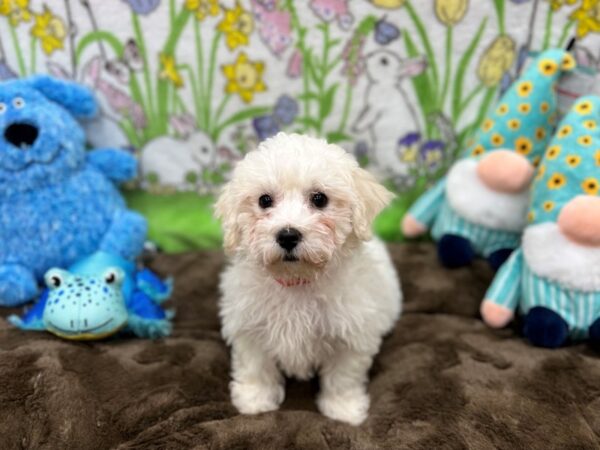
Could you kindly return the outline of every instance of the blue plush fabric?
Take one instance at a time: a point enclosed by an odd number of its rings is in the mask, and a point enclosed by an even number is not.
[[[23,330],[46,330],[65,339],[78,340],[100,339],[113,335],[123,329],[140,337],[153,339],[169,335],[172,328],[171,319],[175,312],[164,309],[159,305],[170,297],[172,290],[172,280],[163,281],[149,269],[137,269],[135,263],[115,255],[104,252],[97,252],[77,262],[66,270],[54,268],[47,272],[45,276],[47,287],[42,294],[39,301],[21,317],[14,315],[8,317],[9,322]]]
[[[114,184],[135,177],[137,165],[133,156],[119,150],[105,149],[86,152],[84,132],[76,118],[93,117],[97,108],[92,92],[83,86],[45,76],[0,82],[0,305],[11,306],[23,303],[35,297],[43,274],[51,267],[68,267],[77,260],[100,249],[131,260],[141,252],[147,229],[146,220],[128,209]]]

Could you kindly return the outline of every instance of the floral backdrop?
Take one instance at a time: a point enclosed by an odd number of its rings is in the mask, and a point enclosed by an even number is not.
[[[520,73],[528,57],[551,46],[565,46],[575,37],[581,71],[564,85],[572,91],[596,90],[595,77],[600,55],[596,33],[600,33],[600,0],[220,0],[0,0],[0,80],[42,72],[81,82],[96,90],[102,115],[85,125],[91,146],[118,146],[136,154],[140,162],[140,178],[126,187],[128,202],[149,217],[151,238],[166,250],[177,251],[193,247],[218,245],[221,233],[210,212],[215,192],[229,175],[232,165],[261,140],[281,130],[313,134],[343,146],[399,193],[398,199],[376,222],[377,231],[388,239],[401,239],[398,223],[408,204],[447,168],[470,134],[480,126],[489,107]]]

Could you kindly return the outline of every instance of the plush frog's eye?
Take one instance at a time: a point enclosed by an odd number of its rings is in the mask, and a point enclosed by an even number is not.
[[[25,105],[25,101],[20,97],[16,97],[13,101],[13,105],[15,108],[20,109],[24,107]]]
[[[3,114],[6,110],[7,108],[5,103],[0,102],[0,114]]]
[[[120,285],[124,277],[124,275],[123,271],[119,268],[115,267],[116,268],[110,268],[105,272],[103,277],[105,282],[109,285]]]
[[[59,269],[50,269],[45,275],[44,279],[46,284],[49,289],[55,289],[60,287],[64,285],[67,277],[69,273]]]

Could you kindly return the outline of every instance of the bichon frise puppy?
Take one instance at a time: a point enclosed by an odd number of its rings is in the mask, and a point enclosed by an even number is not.
[[[276,410],[284,399],[284,375],[305,379],[319,373],[321,391],[317,402],[320,410],[326,416],[357,425],[366,418],[369,406],[367,390],[368,372],[385,334],[391,330],[400,313],[402,297],[398,277],[383,243],[372,238],[371,225],[374,218],[394,197],[366,171],[360,168],[355,159],[341,148],[321,140],[300,135],[280,133],[262,143],[239,162],[216,204],[216,215],[222,220],[225,250],[233,259],[221,278],[222,298],[220,304],[223,336],[232,347],[232,381],[230,385],[232,402],[241,413],[252,414]]]

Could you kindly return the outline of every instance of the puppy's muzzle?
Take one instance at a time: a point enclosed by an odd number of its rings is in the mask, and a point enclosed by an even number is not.
[[[298,229],[292,228],[284,228],[279,231],[276,236],[276,240],[279,246],[288,252],[291,252],[298,244],[302,240],[302,235]]]

